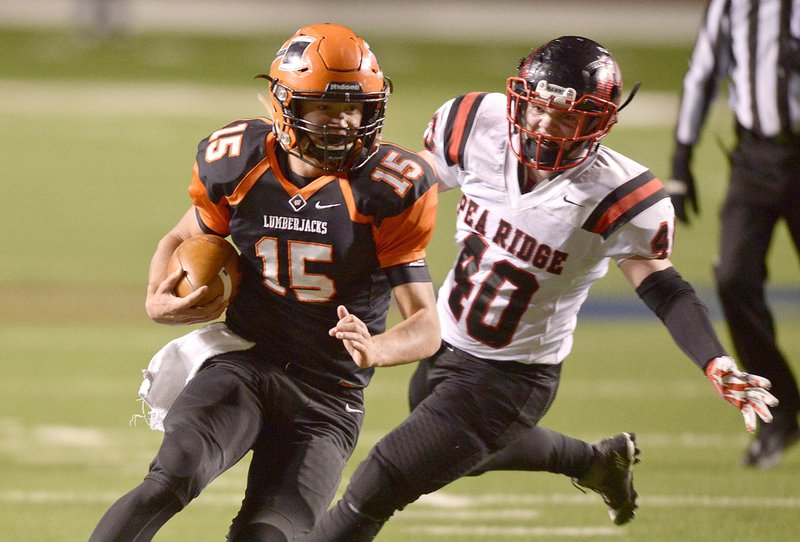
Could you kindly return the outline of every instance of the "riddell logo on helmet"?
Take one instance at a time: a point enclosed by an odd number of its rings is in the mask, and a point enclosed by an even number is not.
[[[327,87],[326,90],[330,92],[361,92],[362,90],[360,83],[356,82],[330,82]]]
[[[554,103],[564,105],[568,102],[574,102],[577,96],[577,92],[572,88],[551,84],[544,80],[541,80],[537,82],[536,91],[540,97],[546,100],[552,99]]]

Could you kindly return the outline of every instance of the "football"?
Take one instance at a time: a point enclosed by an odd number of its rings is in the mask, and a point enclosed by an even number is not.
[[[202,234],[185,240],[179,245],[169,260],[167,272],[169,274],[181,268],[185,273],[175,288],[175,294],[180,297],[184,297],[204,285],[209,287],[208,291],[195,305],[201,306],[210,302],[221,295],[227,300],[232,299],[236,293],[240,277],[238,265],[238,253],[232,244],[219,236],[207,234]]]

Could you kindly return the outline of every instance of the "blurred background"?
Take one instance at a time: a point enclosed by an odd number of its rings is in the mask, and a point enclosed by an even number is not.
[[[699,0],[428,1],[314,2],[171,0],[3,0],[0,4],[0,164],[4,197],[0,221],[0,520],[0,540],[85,540],[106,506],[141,479],[161,437],[127,421],[141,408],[135,399],[142,369],[158,347],[189,330],[152,324],[143,313],[147,269],[155,244],[189,206],[187,191],[197,142],[233,119],[264,114],[256,95],[266,90],[253,76],[266,71],[276,50],[299,27],[321,21],[349,25],[370,43],[396,90],[390,100],[384,138],[416,150],[429,117],[445,100],[472,90],[502,92],[519,59],[537,45],[563,34],[586,35],[609,48],[621,64],[627,90],[639,80],[643,87],[605,142],[667,178],[681,82],[705,3]],[[717,400],[702,377],[674,346],[659,323],[612,268],[587,302],[556,405],[546,419],[547,425],[589,440],[627,429],[639,432],[645,459],[638,472],[643,509],[631,528],[611,530],[597,497],[579,495],[564,480],[544,475],[490,475],[460,482],[399,514],[378,540],[466,540],[593,539],[610,536],[632,540],[788,540],[800,525],[800,454],[795,450],[776,472],[756,473],[738,468],[738,457],[747,441],[736,412]],[[718,234],[717,215],[728,172],[724,150],[732,145],[731,118],[722,98],[716,104],[694,159],[703,215],[690,226],[679,226],[673,262],[709,305],[727,344],[710,278]],[[245,464],[226,474],[163,531],[158,540],[221,540],[242,495]],[[800,353],[800,298],[797,263],[782,225],[770,253],[770,283],[782,344],[796,363]],[[350,470],[375,440],[404,417],[408,367],[382,371],[367,394],[370,413]],[[452,263],[455,192],[442,197],[437,231],[429,250],[429,263],[437,286]],[[762,533],[778,524],[787,538]],[[723,519],[703,528],[710,515]]]

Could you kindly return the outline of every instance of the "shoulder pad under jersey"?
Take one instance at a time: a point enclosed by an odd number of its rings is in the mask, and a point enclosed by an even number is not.
[[[661,181],[648,170],[622,184],[607,194],[594,208],[582,225],[583,229],[600,235],[605,239],[638,215],[662,199],[669,197]]]
[[[472,92],[457,97],[453,100],[446,118],[437,120],[442,124],[437,128],[442,131],[442,152],[448,166],[458,165],[464,167],[464,152],[475,121],[476,116],[481,104],[489,93],[485,92]]]
[[[205,187],[210,199],[216,203],[223,197],[230,195],[245,176],[266,157],[266,139],[272,128],[268,120],[263,118],[237,120],[216,131],[199,143],[196,160],[199,179]]]
[[[430,165],[416,153],[392,143],[382,143],[377,153],[363,166],[354,172],[349,177],[353,185],[355,204],[360,213],[378,218],[398,215],[410,207],[436,185],[436,178]]]
[[[356,205],[374,203],[375,208],[366,213],[373,216],[379,215],[396,214],[414,204],[414,202],[436,185],[436,177],[427,161],[416,153],[392,143],[382,143],[376,154],[359,169],[350,174],[356,193]]]

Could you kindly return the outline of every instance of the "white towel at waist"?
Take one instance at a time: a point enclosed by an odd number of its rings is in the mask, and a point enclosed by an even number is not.
[[[181,391],[209,358],[222,353],[245,350],[253,347],[255,343],[244,339],[234,333],[222,322],[215,322],[191,332],[168,343],[153,357],[143,373],[143,380],[138,392],[144,403],[145,417],[151,429],[164,431],[163,420],[172,404]]]

